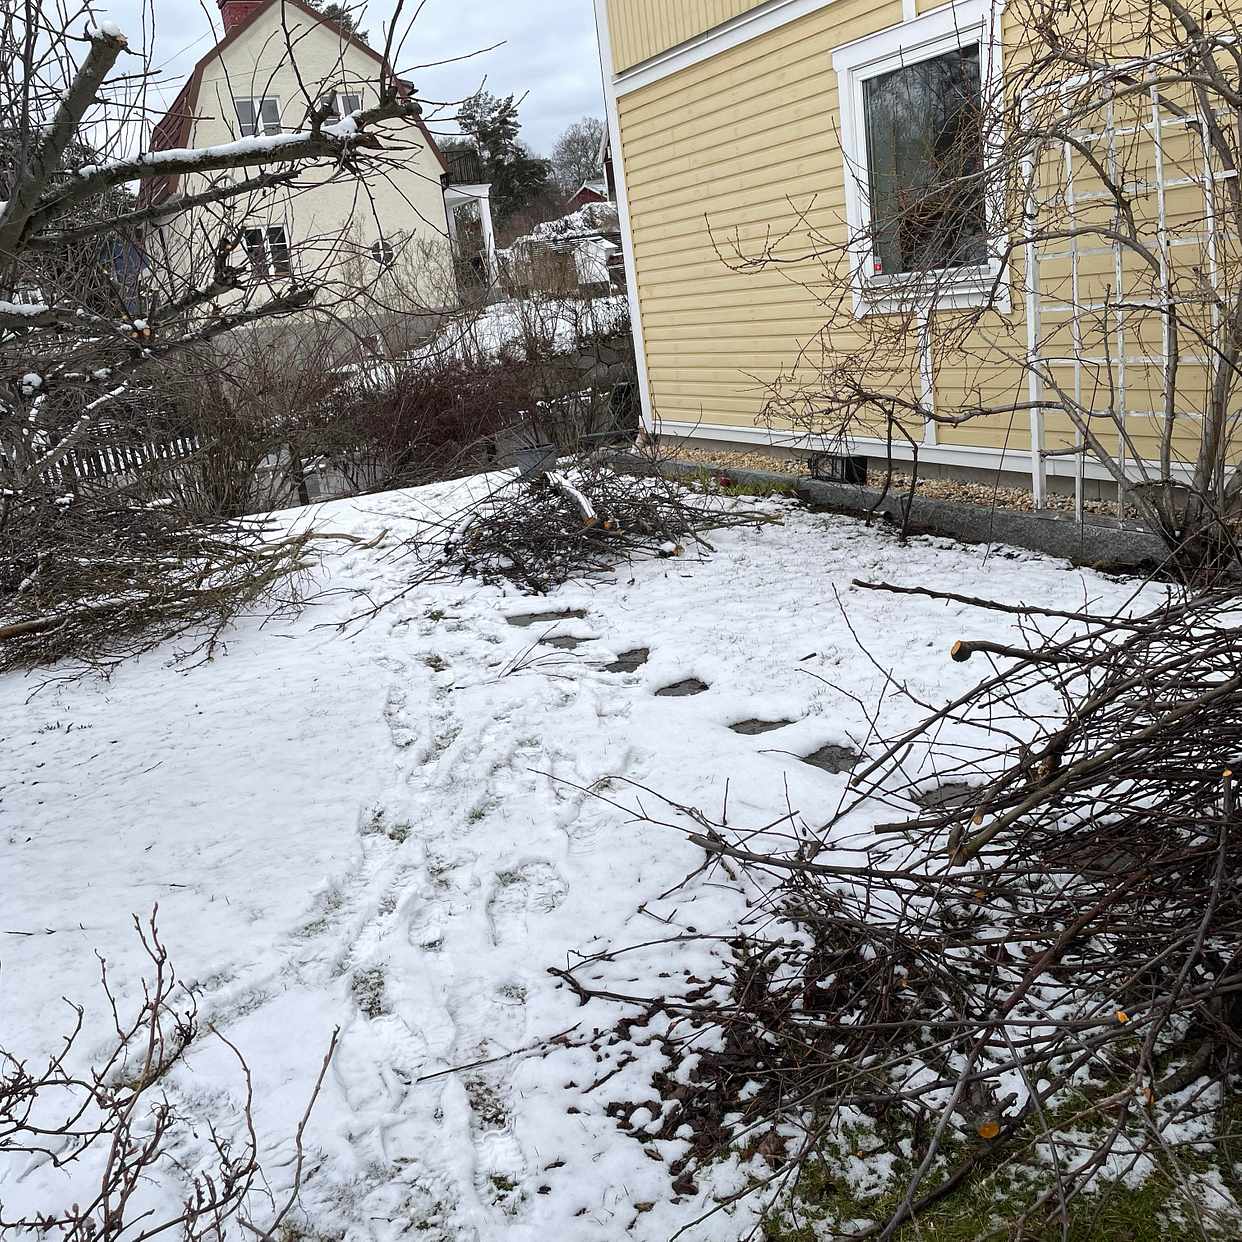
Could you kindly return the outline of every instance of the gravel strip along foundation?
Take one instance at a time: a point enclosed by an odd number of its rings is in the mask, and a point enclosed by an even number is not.
[[[998,487],[985,482],[967,482],[936,478],[919,478],[916,487],[916,495],[931,499],[954,500],[985,507],[995,507],[1024,512],[1034,512],[1033,497],[1029,490],[1018,487]],[[674,451],[677,460],[721,469],[773,471],[794,476],[809,477],[808,459],[798,456],[786,457],[760,451],[732,450],[677,447]],[[1115,502],[1092,500],[1084,503],[1084,512],[1109,517],[1116,517]],[[1060,511],[1073,512],[1073,496],[1049,494],[1046,508]],[[909,474],[894,471],[890,488],[893,493],[901,494],[909,489],[911,478]],[[868,479],[870,486],[882,486],[883,473],[873,468]]]

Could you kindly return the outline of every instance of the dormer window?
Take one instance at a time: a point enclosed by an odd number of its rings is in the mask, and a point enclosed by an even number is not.
[[[234,99],[238,122],[240,136],[273,135],[281,133],[280,103],[278,97],[253,97]]]
[[[334,123],[360,110],[362,106],[362,95],[357,92],[337,92],[332,96],[331,109],[326,118],[329,123]]]

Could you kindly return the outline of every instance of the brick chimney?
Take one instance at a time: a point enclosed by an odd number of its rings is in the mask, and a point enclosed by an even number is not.
[[[219,0],[224,28],[226,33],[251,16],[263,4],[265,0]]]

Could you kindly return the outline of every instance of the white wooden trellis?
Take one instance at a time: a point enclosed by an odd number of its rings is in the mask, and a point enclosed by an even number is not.
[[[1173,284],[1177,252],[1193,247],[1200,251],[1200,270],[1214,292],[1219,284],[1218,232],[1215,200],[1218,183],[1236,173],[1215,168],[1200,114],[1187,110],[1170,111],[1154,82],[1147,87],[1146,119],[1118,125],[1111,79],[1099,78],[1101,124],[1063,130],[1063,137],[1027,149],[1021,162],[1026,194],[1024,213],[1025,236],[1028,398],[1030,405],[1032,491],[1037,509],[1047,505],[1047,450],[1043,422],[1054,368],[1071,368],[1073,399],[1082,407],[1085,368],[1108,371],[1117,423],[1117,460],[1130,484],[1152,476],[1146,461],[1137,460],[1127,431],[1131,419],[1163,419],[1164,410],[1131,408],[1130,377],[1134,370],[1160,372],[1162,393],[1169,382],[1172,350],[1170,314],[1177,302]],[[1125,294],[1126,260],[1122,241],[1105,239],[1085,244],[1092,230],[1081,222],[1081,213],[1113,196],[1105,189],[1081,188],[1072,139],[1093,150],[1114,184],[1155,196],[1154,246],[1160,267],[1156,297],[1139,299]],[[1168,201],[1171,192],[1198,186],[1204,200],[1201,227],[1181,231],[1170,224]],[[1133,140],[1150,142],[1152,177],[1148,183],[1127,182],[1118,144]],[[1192,135],[1198,146],[1195,173],[1170,176],[1166,144],[1174,133]],[[1135,346],[1134,315],[1158,312],[1162,326],[1162,350],[1158,356]],[[1112,257],[1112,289],[1083,287],[1082,260],[1098,256]],[[1083,320],[1112,322],[1110,355],[1087,353]],[[1062,213],[1057,225],[1070,235],[1064,250],[1041,250],[1039,239],[1050,209]],[[1074,432],[1075,512],[1080,519],[1083,513],[1085,465],[1081,431]],[[1056,296],[1044,286],[1047,263],[1069,262],[1069,297]],[[1040,198],[1040,168],[1051,152],[1064,177],[1050,201]],[[1071,353],[1049,352],[1045,328],[1068,325]],[[1064,95],[1092,84],[1085,77],[1068,79],[1055,89]],[[1180,353],[1181,362],[1211,366],[1209,353]],[[1218,339],[1221,313],[1213,300],[1211,307],[1211,339]],[[1127,66],[1129,81],[1139,72],[1150,81],[1153,66]],[[1024,101],[1024,122],[1031,107],[1055,88]],[[1125,511],[1125,487],[1118,486],[1118,514]],[[1201,418],[1200,411],[1178,411],[1178,418]],[[1061,119],[1069,118],[1069,103],[1061,103]]]

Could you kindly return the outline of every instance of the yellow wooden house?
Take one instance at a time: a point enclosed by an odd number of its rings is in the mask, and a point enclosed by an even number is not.
[[[1211,214],[1220,183],[1193,112],[1118,73],[1089,117],[1074,83],[1079,130],[1030,155],[1031,213],[1055,211],[1084,228],[1066,241],[1025,244],[1012,217],[1000,238],[987,203],[957,214],[955,255],[943,262],[932,303],[911,313],[902,238],[868,232],[882,174],[899,181],[926,126],[944,123],[946,91],[986,91],[1039,52],[1027,23],[1037,2],[974,0],[595,0],[644,416],[661,436],[736,447],[768,446],[918,462],[923,473],[996,477],[1029,486],[1040,504],[1050,491],[1112,497],[1165,472],[1190,476],[1203,432],[1197,421],[1214,378],[1210,348],[1169,339],[1169,308],[1202,301],[1205,341],[1219,325],[1208,303],[1232,279]],[[885,370],[902,414],[895,421],[816,427],[813,408],[855,350],[862,368]],[[1117,175],[1143,218],[1144,247],[1117,246],[1090,221],[1114,209],[1100,187],[1121,157],[1127,164]],[[966,342],[932,344],[938,324],[986,299],[988,310]],[[1084,416],[1090,434],[1118,460],[1124,481],[1083,447]],[[919,417],[919,411],[967,408],[999,411],[954,422]],[[1178,292],[1178,272],[1194,285],[1193,296]]]

